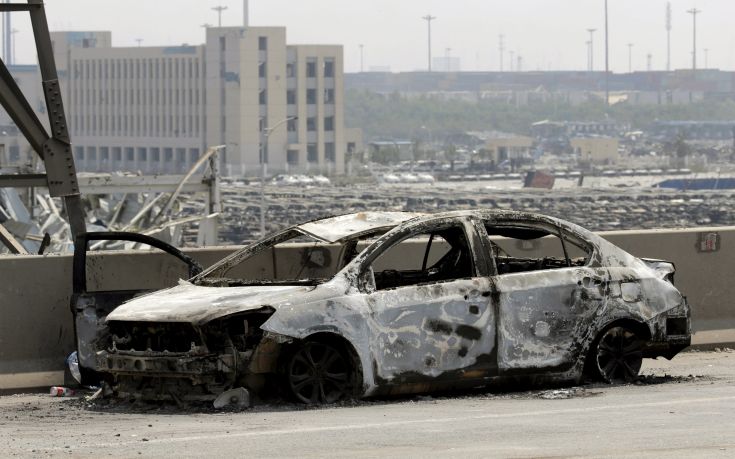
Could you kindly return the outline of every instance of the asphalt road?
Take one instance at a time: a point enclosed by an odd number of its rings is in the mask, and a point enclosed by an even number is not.
[[[0,396],[0,456],[61,457],[141,457],[266,457],[560,457],[735,457],[735,351],[716,352],[687,352],[671,361],[647,361],[642,372],[645,376],[640,384],[619,386],[597,385],[557,389],[543,389],[498,393],[467,393],[454,396],[404,398],[387,401],[369,401],[309,410],[295,406],[262,406],[238,413],[216,412],[210,409],[181,412],[172,407],[130,406],[91,406],[79,398],[53,398],[42,393]]]

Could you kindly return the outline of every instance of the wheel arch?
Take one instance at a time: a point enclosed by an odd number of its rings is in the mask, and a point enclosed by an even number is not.
[[[599,328],[588,343],[582,354],[583,370],[583,374],[589,376],[592,368],[594,358],[593,354],[600,339],[609,329],[620,326],[626,327],[632,331],[638,336],[645,341],[649,341],[652,336],[651,330],[648,325],[644,322],[631,317],[614,318]]]
[[[284,363],[293,352],[302,344],[308,342],[316,342],[333,346],[345,352],[355,373],[355,396],[360,397],[366,392],[366,387],[364,365],[361,357],[355,345],[347,338],[339,333],[335,330],[321,330],[308,334],[289,343],[282,354],[281,365],[278,366],[282,369]]]

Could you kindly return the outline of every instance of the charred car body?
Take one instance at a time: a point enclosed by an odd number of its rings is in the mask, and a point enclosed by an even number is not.
[[[75,307],[80,363],[89,374],[103,374],[120,394],[149,398],[211,398],[230,388],[242,386],[261,394],[277,387],[304,403],[333,402],[343,397],[418,392],[440,389],[480,386],[502,378],[532,377],[558,381],[578,381],[586,375],[610,381],[630,381],[637,377],[643,357],[672,357],[690,344],[690,308],[673,283],[674,266],[666,261],[638,259],[587,230],[565,221],[541,215],[507,211],[464,211],[425,215],[396,212],[366,212],[322,219],[291,227],[244,248],[175,287],[131,299],[118,307],[122,295],[112,295],[103,303],[75,282]],[[84,250],[78,243],[77,258],[83,263]]]

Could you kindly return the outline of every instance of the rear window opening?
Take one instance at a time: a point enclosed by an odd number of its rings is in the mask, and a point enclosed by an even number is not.
[[[555,227],[546,228],[521,225],[503,225],[488,223],[485,226],[492,255],[498,274],[507,274],[543,270],[585,266],[589,263],[591,256],[591,250],[582,242]]]

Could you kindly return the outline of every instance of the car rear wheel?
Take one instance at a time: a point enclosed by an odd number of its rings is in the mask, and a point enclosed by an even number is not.
[[[295,400],[308,404],[316,404],[333,403],[353,395],[353,372],[350,360],[342,350],[332,345],[314,341],[310,341],[305,343],[291,354],[286,363],[286,384],[289,391]]]
[[[614,326],[603,332],[597,344],[594,354],[596,367],[600,377],[605,381],[611,383],[626,383],[636,380],[642,364],[643,354],[643,341],[631,330],[623,326]]]

